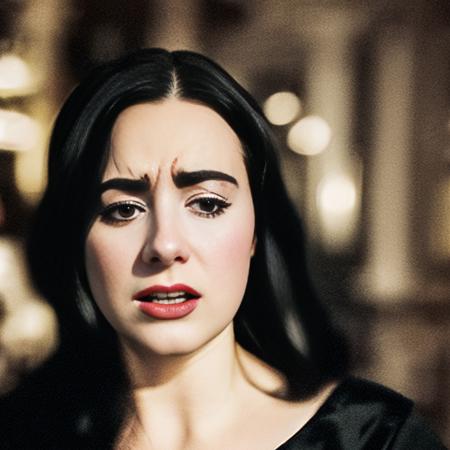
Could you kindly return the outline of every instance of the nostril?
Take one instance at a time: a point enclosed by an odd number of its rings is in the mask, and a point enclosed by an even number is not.
[[[178,255],[174,257],[169,256],[165,257],[166,256],[156,254],[156,255],[151,256],[149,260],[148,259],[149,263],[154,264],[170,264],[174,262],[184,263],[187,259],[186,257],[182,255]]]
[[[146,241],[142,250],[142,257],[143,261],[149,264],[159,265],[160,264],[168,266],[176,262],[179,263],[183,263],[187,261],[188,257],[188,251],[180,241],[173,238],[170,239],[166,236],[160,234],[156,237],[149,237]]]

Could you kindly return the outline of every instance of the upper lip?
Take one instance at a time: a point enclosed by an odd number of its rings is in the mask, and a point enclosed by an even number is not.
[[[133,299],[139,300],[157,293],[170,293],[182,291],[194,297],[199,297],[202,295],[191,287],[187,285],[183,284],[175,284],[170,286],[158,285],[154,285],[144,289],[138,292],[133,295]]]

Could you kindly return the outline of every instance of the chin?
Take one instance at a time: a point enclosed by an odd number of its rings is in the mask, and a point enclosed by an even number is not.
[[[149,354],[161,357],[169,357],[186,356],[194,353],[204,346],[200,343],[194,343],[183,341],[185,342],[175,342],[153,343],[146,343],[145,348]]]
[[[230,334],[226,331],[232,331],[232,323],[224,327],[220,327],[216,330],[204,330],[204,333],[200,333],[197,327],[181,327],[177,329],[171,329],[159,327],[156,329],[137,334],[138,333],[129,334],[123,339],[123,334],[121,339],[125,346],[133,349],[142,356],[147,357],[171,357],[192,355],[207,347],[214,342],[219,342],[220,338]]]
[[[181,333],[181,336],[177,333],[153,333],[145,335],[122,335],[120,339],[125,346],[133,349],[142,356],[151,357],[151,356],[160,357],[164,357],[185,356],[194,353],[203,347],[210,339],[199,336],[194,336],[191,330],[191,333]]]

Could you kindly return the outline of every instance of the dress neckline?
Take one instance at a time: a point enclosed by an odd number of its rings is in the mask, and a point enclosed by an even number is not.
[[[287,445],[296,440],[308,430],[315,422],[321,418],[321,417],[335,401],[339,396],[342,389],[346,385],[350,378],[350,377],[344,379],[337,383],[335,387],[325,399],[314,414],[292,435],[285,441],[273,450],[281,450]]]

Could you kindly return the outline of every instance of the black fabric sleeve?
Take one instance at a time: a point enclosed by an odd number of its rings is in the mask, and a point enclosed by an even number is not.
[[[418,414],[413,411],[406,420],[400,429],[391,448],[394,450],[448,450],[436,435]]]

